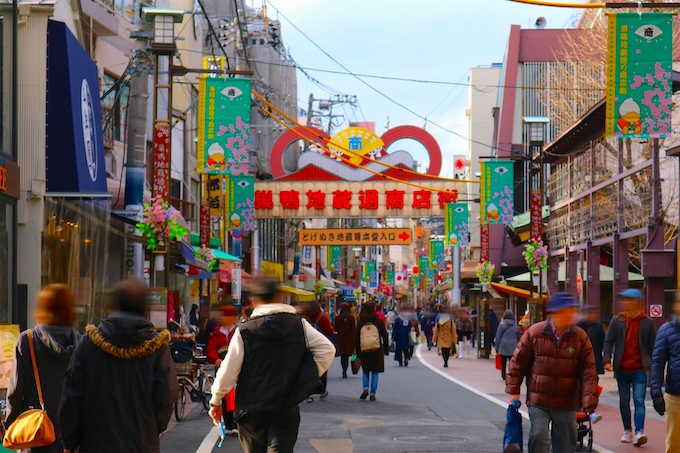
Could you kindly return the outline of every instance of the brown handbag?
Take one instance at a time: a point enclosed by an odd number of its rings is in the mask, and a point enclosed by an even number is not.
[[[30,408],[19,416],[9,427],[4,435],[3,446],[9,449],[16,450],[47,446],[55,442],[56,438],[53,424],[49,418],[45,409],[40,379],[37,364],[33,343],[32,331],[29,328],[27,335],[33,370],[41,409],[36,409]]]

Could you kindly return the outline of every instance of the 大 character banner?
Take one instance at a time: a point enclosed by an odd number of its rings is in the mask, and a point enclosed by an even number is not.
[[[673,29],[671,13],[640,13],[609,14],[607,69],[606,115],[606,136],[621,138],[666,138],[671,130]]]
[[[229,175],[236,176],[248,174],[250,135],[249,129],[251,101],[251,80],[246,78],[202,78],[199,83],[197,165],[198,173]]]

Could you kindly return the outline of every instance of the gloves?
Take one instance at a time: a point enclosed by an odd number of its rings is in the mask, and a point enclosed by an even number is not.
[[[658,395],[654,397],[653,398],[653,406],[656,411],[658,414],[663,416],[665,412],[665,401],[663,397],[664,396]]]

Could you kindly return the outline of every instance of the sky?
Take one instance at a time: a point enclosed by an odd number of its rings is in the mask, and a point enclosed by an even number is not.
[[[329,98],[328,91],[358,96],[359,108],[345,107],[343,112],[349,121],[375,121],[377,135],[383,135],[388,118],[390,127],[401,125],[423,126],[425,121],[386,98],[390,98],[418,114],[459,135],[442,130],[430,123],[425,127],[435,138],[441,147],[444,160],[441,176],[452,176],[452,155],[467,154],[468,123],[465,114],[468,102],[467,82],[470,68],[503,62],[511,24],[517,24],[530,29],[538,17],[547,18],[547,28],[572,27],[582,10],[524,5],[505,0],[326,0],[273,0],[267,3],[267,16],[280,20],[283,43],[299,66],[309,69],[307,73],[332,90],[325,90],[297,71],[297,87],[298,105],[306,110],[310,92],[317,98]],[[310,68],[347,72],[292,26],[291,22],[323,50],[353,73],[457,83],[462,85],[450,85],[363,78],[374,90],[351,75],[333,74],[315,71]],[[399,149],[407,149],[416,160],[428,163],[426,151],[418,143],[400,143]],[[258,8],[263,0],[244,0]]]

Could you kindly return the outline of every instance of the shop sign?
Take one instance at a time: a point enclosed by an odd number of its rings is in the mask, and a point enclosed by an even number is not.
[[[339,229],[305,229],[299,230],[299,244],[304,246],[313,245],[352,245],[361,246],[384,245],[407,245],[412,243],[412,230],[404,228],[375,228]]]
[[[206,186],[206,192],[205,190],[206,197],[205,202],[209,205],[211,217],[221,217],[224,213],[224,189],[223,185],[224,183],[222,175],[211,175],[207,177]]]
[[[402,183],[388,182],[360,182],[356,183],[340,182],[255,182],[254,203],[256,218],[338,218],[425,217],[443,217],[447,205],[456,202],[458,197],[457,183],[437,181],[426,181],[421,184],[432,189],[423,189]]]
[[[0,167],[0,190],[5,191],[6,191],[8,186],[7,181],[7,169],[4,167]]]
[[[480,245],[481,251],[480,258],[480,262],[489,261],[489,226],[486,224],[482,224],[480,227]]]
[[[263,274],[272,276],[277,278],[279,282],[284,282],[284,268],[283,264],[273,262],[265,260],[262,260],[261,270]]]
[[[169,201],[170,185],[170,124],[156,124],[154,128],[154,147],[153,180],[152,191],[153,197],[159,197],[165,201]]]
[[[514,213],[514,163],[507,161],[489,161],[480,163],[481,171],[480,205],[481,209],[481,221],[488,224],[507,224],[513,221]]]
[[[673,43],[673,13],[632,13],[609,13],[607,69],[606,112],[605,133],[607,137],[630,138],[667,138],[671,130]]]
[[[235,176],[248,174],[250,135],[249,129],[251,101],[251,78],[203,78],[199,80],[197,168],[198,173],[229,175]]]
[[[200,245],[208,248],[210,241],[210,210],[209,206],[205,204],[200,204]]]
[[[468,238],[469,234],[469,208],[467,203],[456,203],[447,205],[446,209],[445,226],[445,239],[447,247],[459,247],[466,248],[469,244]]]
[[[531,196],[530,211],[531,216],[530,223],[531,239],[536,239],[541,237],[542,233],[542,226],[543,222],[542,215],[542,194],[540,190],[535,190],[531,192]]]
[[[231,282],[232,284],[232,296],[236,305],[239,305],[241,300],[241,267],[239,262],[232,270]]]

